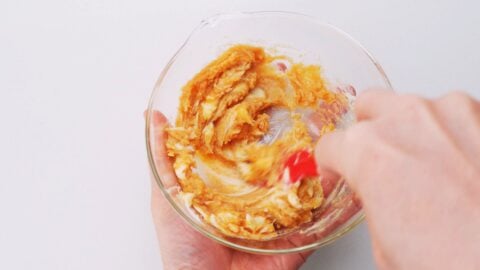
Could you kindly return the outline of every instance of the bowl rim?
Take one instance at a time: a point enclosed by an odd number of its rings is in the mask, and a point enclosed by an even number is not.
[[[316,24],[327,27],[341,35],[363,51],[374,65],[388,87],[392,89],[391,83],[382,67],[366,48],[346,32],[331,24],[321,21],[314,17],[300,13],[285,11],[249,11],[247,12],[237,12],[219,13],[204,19],[193,29],[182,44],[170,59],[163,69],[155,83],[154,87],[149,99],[145,122],[145,136],[148,160],[151,172],[158,186],[169,203],[182,218],[193,228],[205,236],[227,247],[250,253],[259,254],[286,254],[303,252],[316,249],[331,243],[345,235],[359,225],[364,220],[365,216],[362,208],[355,216],[352,217],[353,221],[346,226],[323,238],[312,243],[290,248],[274,249],[266,249],[244,246],[220,237],[206,230],[193,221],[191,217],[185,214],[183,210],[178,206],[164,186],[156,167],[151,144],[151,122],[153,111],[153,101],[159,85],[161,84],[168,71],[184,48],[189,42],[192,36],[201,29],[208,26],[213,25],[221,20],[234,18],[254,16],[288,16],[309,21]]]

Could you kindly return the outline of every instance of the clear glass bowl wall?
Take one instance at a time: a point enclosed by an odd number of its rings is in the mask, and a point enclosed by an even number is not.
[[[322,76],[326,79],[329,88],[353,86],[359,94],[364,89],[375,86],[391,87],[387,77],[380,66],[361,45],[347,34],[333,26],[300,14],[280,12],[254,12],[248,13],[222,14],[203,20],[187,39],[163,70],[154,88],[149,104],[146,122],[146,138],[148,157],[154,177],[169,202],[180,216],[200,233],[226,246],[252,253],[275,254],[298,252],[314,249],[331,242],[348,232],[363,220],[363,213],[361,209],[350,216],[344,214],[359,202],[352,201],[351,192],[344,181],[340,182],[328,200],[337,202],[338,206],[327,214],[320,210],[316,213],[313,221],[303,226],[294,232],[265,241],[245,240],[227,237],[201,221],[195,213],[184,207],[182,202],[177,198],[178,188],[169,190],[165,189],[163,180],[159,177],[152,150],[155,146],[151,125],[152,112],[156,110],[162,112],[172,124],[175,121],[182,87],[207,64],[233,44],[249,44],[264,47],[269,53],[287,55],[299,63],[321,65]]]

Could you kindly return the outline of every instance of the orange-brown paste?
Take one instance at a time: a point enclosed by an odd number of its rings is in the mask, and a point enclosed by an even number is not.
[[[167,153],[173,160],[174,168],[181,187],[181,195],[188,207],[192,207],[203,220],[229,236],[251,239],[266,239],[276,236],[279,230],[289,230],[311,220],[313,210],[321,206],[324,198],[320,182],[310,178],[287,187],[280,179],[282,172],[282,163],[288,154],[300,149],[311,149],[314,143],[302,116],[297,110],[318,108],[319,103],[346,106],[346,96],[328,91],[318,66],[294,63],[286,57],[268,55],[263,48],[237,44],[226,51],[197,74],[183,88],[175,125],[167,129]],[[275,140],[266,143],[261,140],[270,133],[270,112],[275,109],[287,111],[292,125]],[[321,133],[333,130],[338,113],[321,117],[319,121],[323,121]]]

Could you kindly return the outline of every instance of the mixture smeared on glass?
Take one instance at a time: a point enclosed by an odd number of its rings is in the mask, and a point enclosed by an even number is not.
[[[181,189],[180,195],[187,206],[193,209],[203,220],[229,236],[251,239],[268,239],[274,237],[281,231],[288,231],[310,221],[315,210],[320,208],[325,201],[324,184],[316,176],[288,185],[283,180],[283,164],[288,156],[298,150],[311,150],[316,139],[325,133],[333,130],[349,108],[349,100],[343,92],[329,90],[319,66],[296,63],[287,57],[268,54],[263,48],[244,45],[237,45],[230,48],[208,65],[184,86],[175,124],[167,129],[167,152],[172,159]]]

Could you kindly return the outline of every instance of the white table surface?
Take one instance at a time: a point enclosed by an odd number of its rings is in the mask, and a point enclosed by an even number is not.
[[[228,1],[96,0],[1,0],[0,5],[0,165],[0,269],[162,269],[149,211],[149,185],[142,114],[153,85],[162,68],[193,27],[203,18],[219,12],[258,10],[285,10],[306,13],[338,26],[351,34],[366,46],[381,63],[398,91],[413,92],[432,97],[453,89],[462,89],[480,97],[480,21],[478,1],[409,0],[393,1],[326,1],[232,0]],[[366,225],[362,225],[346,237],[314,254],[302,269],[374,269]]]

